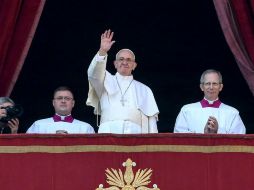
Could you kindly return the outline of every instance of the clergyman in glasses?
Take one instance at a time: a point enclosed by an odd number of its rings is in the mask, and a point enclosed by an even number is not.
[[[111,30],[107,30],[101,35],[100,44],[100,49],[93,59],[88,69],[89,90],[88,95],[87,104],[94,107],[94,113],[100,116],[100,123],[98,133],[134,134],[147,133],[158,133],[157,124],[159,111],[153,94],[150,88],[142,83],[134,79],[132,72],[137,66],[134,53],[129,49],[122,49],[116,54],[116,58],[114,62],[114,66],[117,72],[113,75],[106,70],[108,53],[115,41],[112,40],[114,34]]]
[[[221,73],[216,70],[210,69],[203,72],[200,79],[200,87],[204,94],[204,98],[200,102],[184,105],[181,110],[177,117],[174,130],[175,133],[202,133],[235,134],[246,134],[246,129],[242,121],[238,110],[232,107],[221,102],[219,98],[219,94],[223,88],[222,77]]]
[[[27,133],[35,133],[52,134],[56,133],[69,134],[75,134],[80,133],[78,134],[89,133],[95,133],[93,127],[89,124],[85,122],[75,119],[73,117],[71,113],[75,103],[74,97],[72,92],[70,88],[68,87],[62,86],[60,87],[59,87],[54,91],[52,103],[55,111],[55,115],[52,117],[35,121],[32,125],[27,131]]]

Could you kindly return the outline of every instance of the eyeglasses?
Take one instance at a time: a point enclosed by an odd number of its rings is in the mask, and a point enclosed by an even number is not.
[[[70,101],[74,99],[72,97],[64,96],[60,96],[53,99],[56,99],[54,100],[61,101],[61,100]]]
[[[217,87],[222,83],[211,82],[213,83],[209,82],[205,82],[207,83],[201,83],[206,87],[210,87],[212,85],[213,87]]]
[[[130,58],[125,58],[121,57],[117,59],[116,60],[120,62],[124,62],[124,61],[128,63],[134,62],[135,61]]]

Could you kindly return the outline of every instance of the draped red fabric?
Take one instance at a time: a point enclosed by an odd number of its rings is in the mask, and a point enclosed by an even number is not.
[[[254,35],[254,0],[214,0],[215,10],[216,8],[217,13],[224,35],[229,46],[244,77],[247,82],[250,89],[254,96]]]
[[[211,135],[195,134],[158,134],[136,135],[95,134],[63,135],[57,134],[47,135],[25,134],[19,134],[15,135],[0,135],[0,172],[1,190],[107,190],[114,190],[127,189],[136,190],[141,189],[134,181],[132,177],[144,179],[143,189],[158,190],[154,185],[156,184],[160,190],[250,190],[254,189],[254,135],[219,135],[215,134]],[[135,164],[132,165],[132,171],[128,170],[125,163],[129,157]],[[143,175],[145,169],[152,170],[151,175]],[[105,174],[107,169],[111,171],[114,170],[114,175]],[[116,185],[109,184],[108,182],[115,178]],[[126,188],[129,179],[132,183]]]
[[[43,8],[46,0],[0,0],[0,32],[1,30],[0,41],[0,96],[9,96],[14,86],[20,72],[29,49],[31,43]]]

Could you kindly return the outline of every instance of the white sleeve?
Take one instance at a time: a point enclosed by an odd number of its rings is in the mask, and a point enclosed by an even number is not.
[[[87,133],[91,134],[95,133],[94,128],[90,125],[89,124],[87,131]]]
[[[88,79],[90,83],[95,90],[98,97],[100,97],[103,89],[103,85],[105,77],[106,71],[106,66],[107,56],[99,56],[97,53],[89,66],[87,73],[88,75]]]
[[[190,133],[191,131],[189,130],[187,120],[183,110],[183,108],[182,108],[176,119],[176,121],[174,129],[174,133]]]
[[[93,59],[87,71],[88,78],[89,82],[89,88],[88,95],[86,103],[88,105],[94,107],[94,113],[96,114],[100,114],[100,108],[98,107],[99,103],[99,100],[102,95],[104,88],[104,81],[106,73],[106,66],[107,56],[99,56],[98,52]]]
[[[240,116],[238,112],[237,114],[235,114],[234,118],[233,118],[231,126],[229,132],[229,134],[246,134],[246,129],[244,125],[243,121],[242,121]]]
[[[25,132],[28,133],[37,133],[36,127],[37,129],[35,122],[28,128],[29,129]]]
[[[149,133],[158,133],[157,124],[157,120],[156,116],[152,116],[148,117],[149,131]]]

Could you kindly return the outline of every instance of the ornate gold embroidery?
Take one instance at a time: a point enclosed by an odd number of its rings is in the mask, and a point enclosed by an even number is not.
[[[107,183],[112,186],[104,189],[102,184],[98,185],[100,186],[95,190],[160,190],[155,183],[153,186],[153,188],[151,188],[145,187],[152,181],[149,181],[152,174],[152,169],[147,169],[147,168],[143,170],[139,169],[136,173],[135,178],[132,168],[132,166],[136,166],[136,163],[134,162],[129,158],[123,164],[123,166],[127,168],[126,169],[124,175],[120,169],[118,171],[114,169],[106,169]]]

